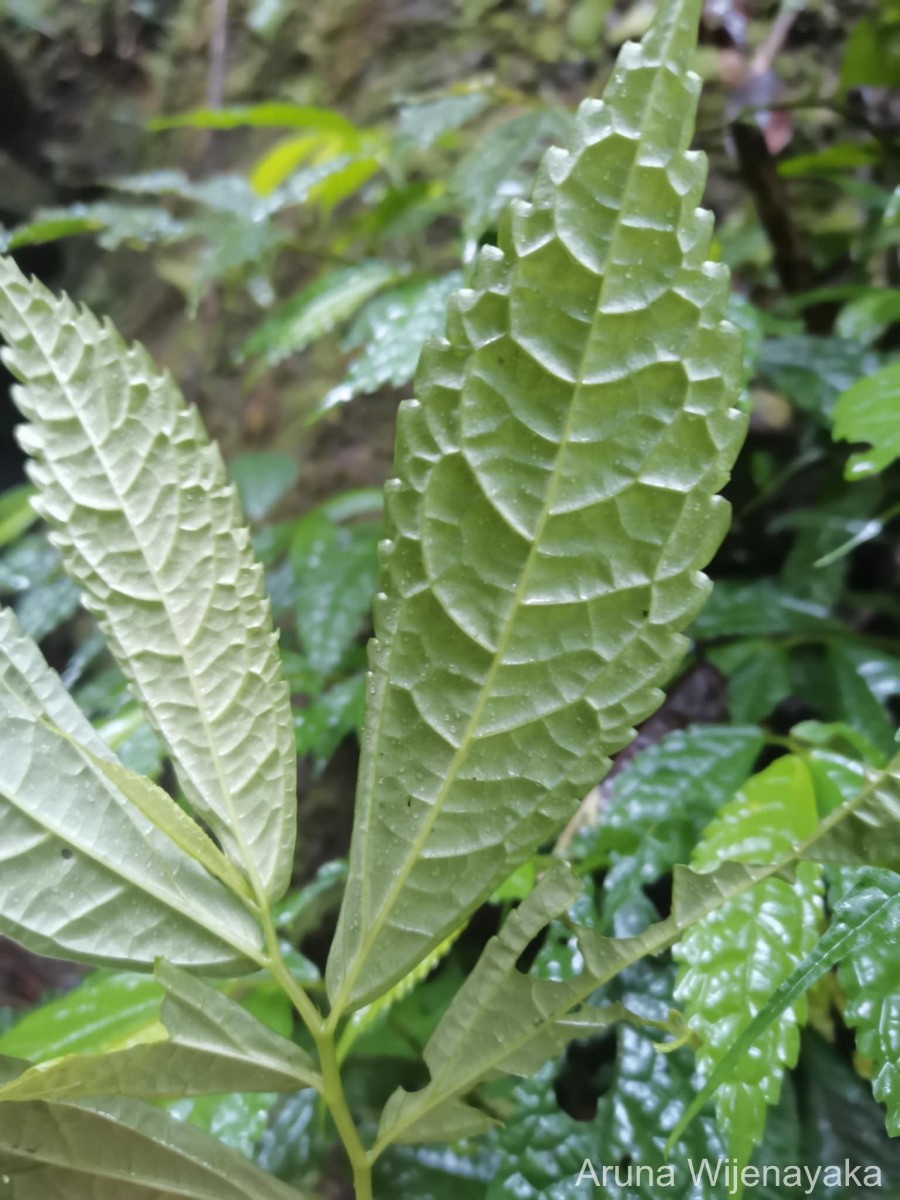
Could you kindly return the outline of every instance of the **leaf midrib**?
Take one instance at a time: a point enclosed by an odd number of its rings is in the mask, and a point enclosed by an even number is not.
[[[361,878],[361,928],[368,931],[363,935],[334,1003],[334,1012],[341,1012],[372,948],[418,860],[425,843],[461,770],[489,699],[520,609],[557,489],[563,462],[583,385],[588,355],[598,315],[602,308],[608,275],[606,270],[601,278],[590,330],[587,334],[555,463],[536,530],[498,642],[496,651],[473,712],[443,783],[395,878],[374,922],[368,926],[368,857],[371,835],[364,842]],[[660,52],[660,62],[650,87],[636,142],[635,156],[629,166],[621,201],[609,240],[605,263],[610,263],[634,182],[635,171],[645,131],[655,108],[657,90],[668,61],[670,43],[680,31],[679,20],[674,18]],[[380,692],[383,701],[397,639],[392,633],[390,653],[383,675],[385,683]],[[374,793],[372,781],[376,772],[377,750],[373,748],[368,786],[367,808]],[[381,701],[374,747],[379,743],[385,705]]]
[[[194,711],[202,723],[205,740],[227,811],[230,832],[238,845],[243,863],[256,895],[262,904],[266,894],[252,854],[245,839],[235,806],[235,800],[227,783],[215,738],[204,706],[201,702],[194,665],[172,615],[167,596],[155,567],[150,561],[145,546],[137,535],[133,515],[89,424],[85,419],[75,392],[55,369],[53,361],[30,318],[32,305],[30,303],[20,317],[28,328],[34,345],[43,357],[49,371],[56,384],[64,393],[72,411],[90,444],[119,505],[119,509],[128,526],[148,576],[152,581],[180,655],[194,702]],[[210,803],[195,781],[193,772],[179,754],[178,760],[205,802]],[[65,493],[65,488],[56,472],[53,460],[45,455],[42,462],[51,471],[58,486]],[[162,389],[175,389],[172,380],[163,376],[159,385]],[[96,323],[101,338],[109,339],[111,331]],[[85,343],[78,331],[84,349],[93,349],[93,343]],[[182,489],[176,489],[181,510]],[[112,629],[111,609],[105,615]],[[80,501],[73,497],[78,508],[83,507]],[[127,386],[130,393],[132,385],[129,379]]]

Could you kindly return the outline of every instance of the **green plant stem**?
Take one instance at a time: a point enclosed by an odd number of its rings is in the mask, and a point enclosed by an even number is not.
[[[352,1167],[356,1200],[372,1200],[372,1182],[370,1161],[348,1107],[341,1078],[334,1038],[328,1034],[324,1034],[316,1041],[324,1085],[323,1097],[334,1120]]]
[[[313,1037],[316,1046],[322,1078],[320,1093],[334,1121],[352,1168],[356,1200],[372,1200],[371,1164],[348,1106],[341,1077],[334,1028],[325,1022],[312,1000],[292,976],[282,956],[277,934],[268,907],[262,906],[260,912],[269,954],[268,965],[271,974],[288,996]]]

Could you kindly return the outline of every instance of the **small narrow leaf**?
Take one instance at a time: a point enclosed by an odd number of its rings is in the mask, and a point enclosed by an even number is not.
[[[805,862],[797,868],[795,881],[768,878],[691,928],[673,952],[682,965],[676,996],[691,1027],[704,1038],[697,1060],[707,1073],[719,1064],[749,1022],[815,945],[821,908],[821,868]],[[711,824],[694,855],[693,866],[705,871],[724,861],[778,862],[792,846],[814,834],[817,823],[815,794],[808,771],[801,760],[787,756],[752,778]],[[742,1057],[717,1093],[717,1115],[740,1167],[748,1162],[765,1129],[766,1107],[777,1102],[785,1066],[794,1066],[799,1048],[798,1025],[805,1020],[805,1005],[798,996],[790,1011],[783,1011],[760,1037],[753,1054]]]
[[[0,1172],[9,1200],[160,1200],[303,1200],[301,1194],[267,1175],[213,1137],[192,1126],[178,1122],[164,1112],[134,1100],[112,1097],[97,1102],[87,1101],[65,1103],[35,1101],[4,1104],[0,1132]],[[0,1058],[0,1082],[14,1078],[28,1064]]]
[[[231,1092],[293,1091],[320,1083],[310,1060],[297,1046],[267,1029],[255,1017],[212,987],[161,961],[156,967],[156,977],[165,990],[161,1019],[169,1038],[99,1055],[68,1055],[24,1072],[0,1088],[0,1103],[31,1100],[59,1100],[108,1095],[123,1095],[147,1099],[175,1098]]]
[[[260,569],[253,563],[249,542],[218,451],[207,442],[195,410],[187,408],[170,377],[158,373],[141,347],[127,348],[113,328],[24,278],[10,259],[0,261],[0,331],[9,343],[6,361],[26,386],[17,389],[16,401],[31,423],[20,435],[32,458],[31,473],[40,490],[39,510],[48,521],[69,573],[80,583],[120,665],[174,758],[185,793],[259,891],[280,896],[290,879],[295,827],[295,759],[288,692],[283,682]]]
[[[699,82],[691,72],[700,0],[667,4],[643,47],[624,50],[604,101],[582,105],[571,152],[548,152],[530,205],[516,202],[502,228],[499,249],[484,249],[469,288],[452,302],[445,342],[431,346],[419,364],[417,401],[403,408],[398,433],[398,479],[388,486],[388,532],[379,602],[348,889],[328,968],[329,995],[338,1011],[363,1004],[401,978],[561,826],[660,697],[658,690],[684,653],[681,631],[698,611],[710,586],[700,572],[722,538],[728,507],[718,497],[744,434],[744,419],[734,406],[741,371],[739,338],[722,320],[728,285],[723,269],[705,262],[712,220],[697,210],[704,183],[703,161],[688,151]]]
[[[384,1110],[379,1135],[386,1140],[431,1141],[468,1136],[489,1128],[493,1121],[477,1109],[457,1102],[486,1075],[495,1071],[528,1076],[563,1049],[568,1041],[621,1019],[621,1010],[583,1008],[568,1015],[581,999],[574,985],[525,975],[515,969],[517,961],[531,941],[578,897],[582,885],[564,865],[557,864],[506,922],[500,934],[492,939],[427,1045],[424,1056],[431,1077],[428,1086],[417,1093],[397,1092]],[[563,1014],[558,1021],[548,1022],[544,1019],[554,1010]]]

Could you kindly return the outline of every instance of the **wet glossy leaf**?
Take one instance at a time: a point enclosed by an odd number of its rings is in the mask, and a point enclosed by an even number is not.
[[[843,960],[862,1008],[847,1014],[850,1023],[877,1012],[868,1040],[864,1034],[859,1041],[868,1041],[884,1070],[876,1085],[876,1094],[888,1103],[889,1133],[895,1133],[900,1106],[900,1076],[895,1080],[896,1046],[881,1042],[881,1016],[887,1016],[882,1029],[889,1034],[892,1014],[884,1012],[895,981],[884,977],[884,969],[900,936],[900,874],[871,870],[847,872],[847,893],[834,907],[828,929],[788,977],[784,979],[738,1037],[732,1040],[683,1119],[683,1124],[702,1109],[707,1100],[740,1069],[740,1065],[789,1006],[795,1005],[837,962]],[[855,967],[865,967],[879,975],[874,987],[862,988]]]
[[[362,347],[362,353],[352,362],[342,383],[327,395],[321,407],[323,412],[360,394],[369,394],[386,385],[401,387],[412,379],[423,347],[427,340],[441,335],[445,326],[448,299],[461,284],[462,276],[457,271],[441,278],[408,283],[384,293],[368,305],[352,328],[346,342],[347,349]]]
[[[371,259],[354,266],[332,270],[304,288],[273,313],[243,344],[240,353],[242,357],[262,357],[269,366],[276,365],[291,355],[298,354],[313,342],[336,329],[353,316],[367,300],[397,280],[400,273],[395,265]]]
[[[571,115],[562,109],[551,109],[539,106],[496,126],[488,132],[458,166],[451,182],[451,188],[463,217],[463,226],[466,237],[476,240],[495,222],[511,199],[528,193],[535,163],[549,144],[566,144],[571,132]]]
[[[664,1055],[658,1052],[649,1033],[622,1024],[609,1051],[610,1077],[584,1081],[596,1097],[597,1111],[592,1121],[575,1121],[561,1109],[552,1085],[557,1071],[552,1064],[531,1081],[518,1086],[513,1094],[517,1108],[498,1135],[499,1162],[486,1200],[563,1200],[593,1194],[615,1200],[657,1200],[664,1195],[686,1200],[718,1200],[726,1194],[724,1186],[712,1187],[707,1179],[694,1185],[688,1160],[697,1168],[704,1159],[715,1161],[726,1153],[723,1141],[710,1118],[697,1122],[667,1157],[665,1150],[666,1137],[693,1095],[691,1054],[683,1050]],[[628,1007],[656,1017],[664,1016],[672,1000],[672,969],[658,966],[640,972],[625,985],[623,1000]],[[572,1071],[584,1073],[583,1063],[591,1062],[590,1044],[569,1058]],[[596,1188],[589,1172],[577,1186],[585,1160],[590,1160],[601,1186]]]
[[[318,510],[298,522],[290,551],[290,560],[295,582],[294,601],[298,631],[310,666],[323,677],[331,675],[341,664],[350,648],[356,643],[365,617],[369,613],[378,578],[377,548],[382,532],[381,525],[367,522],[340,526]]]
[[[770,877],[692,927],[673,952],[681,965],[677,995],[690,1025],[705,1038],[697,1060],[706,1075],[720,1063],[737,1037],[815,945],[821,909],[821,869],[811,864],[800,864],[793,882]],[[706,871],[722,861],[776,862],[792,844],[812,836],[818,823],[815,796],[809,773],[801,760],[786,756],[749,781],[709,827],[691,859],[693,867]],[[784,1068],[795,1064],[799,1046],[798,1025],[805,1021],[805,1004],[799,999],[756,1040],[753,1052],[740,1059],[716,1093],[718,1120],[740,1165],[747,1163],[765,1128],[766,1107],[777,1102]]]
[[[127,348],[112,328],[25,278],[8,259],[0,264],[0,328],[10,345],[6,360],[24,384],[16,400],[30,422],[21,438],[34,459],[30,470],[40,492],[38,507],[51,526],[69,572],[82,587],[120,665],[170,751],[191,804],[207,820],[231,857],[271,896],[283,893],[292,867],[295,820],[295,756],[288,694],[283,682],[262,579],[217,449],[208,444],[195,409],[188,409],[170,377],[158,373],[142,348]]]
[[[234,1092],[293,1091],[306,1086],[314,1086],[317,1076],[311,1061],[296,1045],[270,1031],[243,1008],[208,985],[161,961],[154,972],[164,991],[160,1021],[167,1036],[114,1052],[93,1055],[71,1054],[25,1071],[0,1088],[0,1104],[36,1100],[63,1100],[110,1095],[124,1095],[147,1099],[174,1098]]]
[[[491,1148],[480,1141],[456,1143],[451,1147],[393,1147],[377,1162],[374,1174],[376,1194],[383,1194],[395,1200],[473,1200],[486,1200],[487,1190],[496,1170],[495,1156]]]
[[[158,1022],[164,992],[156,980],[143,975],[98,971],[91,974],[73,991],[26,1014],[0,1038],[0,1054],[39,1063],[71,1054],[98,1054],[119,1049],[133,1041],[145,1038]]]
[[[835,922],[840,914],[845,923],[857,927],[864,921],[877,922],[876,936],[855,939],[839,965],[839,978],[847,997],[844,1019],[855,1031],[858,1051],[873,1063],[873,1088],[875,1096],[885,1107],[888,1133],[893,1137],[900,1137],[900,955],[896,952],[900,939],[900,874],[843,869],[840,876],[843,899],[835,908]]]
[[[867,442],[872,449],[854,454],[847,464],[846,473],[848,479],[855,480],[883,471],[900,455],[900,364],[894,363],[857,381],[840,395],[835,406],[833,434],[835,439],[854,443]]]
[[[12,1103],[4,1106],[0,1137],[0,1170],[8,1179],[6,1196],[16,1200],[136,1200],[263,1200],[302,1200],[296,1193],[262,1172],[201,1130],[178,1122],[164,1112],[127,1098],[111,1097],[101,1101]],[[25,1065],[9,1059],[0,1060],[0,1080],[12,1079]]]
[[[728,508],[716,497],[743,436],[744,420],[732,406],[740,371],[738,340],[723,322],[725,274],[704,263],[710,224],[695,208],[704,184],[701,163],[687,152],[698,82],[688,72],[699,12],[696,0],[666,8],[644,48],[626,51],[602,105],[589,100],[582,108],[572,152],[552,151],[545,160],[531,205],[513,205],[497,248],[484,249],[472,282],[451,304],[447,342],[432,344],[418,369],[418,400],[400,410],[397,480],[388,485],[389,529],[379,601],[348,890],[328,968],[329,993],[339,1010],[361,1005],[402,977],[567,820],[577,803],[661,697],[656,687],[670,675],[684,649],[679,633],[702,605],[708,586],[699,573],[721,538]]]
[[[609,868],[604,878],[604,911],[609,917],[641,887],[653,883],[679,863],[686,862],[704,827],[746,780],[763,743],[757,729],[695,726],[685,731],[676,731],[636,755],[611,783],[611,795],[596,830],[586,832],[572,846],[572,856],[592,869],[601,865]]]

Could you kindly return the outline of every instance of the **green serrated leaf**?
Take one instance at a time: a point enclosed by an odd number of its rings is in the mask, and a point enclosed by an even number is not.
[[[370,610],[378,578],[378,545],[382,531],[380,524],[366,523],[338,526],[321,511],[315,511],[297,523],[290,553],[290,561],[296,584],[295,601],[297,628],[311,666],[321,676],[328,677],[340,666],[348,651],[356,642],[364,619]]]
[[[0,1129],[0,1174],[10,1200],[132,1200],[235,1200],[303,1200],[299,1193],[272,1178],[198,1128],[178,1122],[164,1112],[131,1099],[111,1096],[100,1101],[60,1102],[33,1101],[5,1104]],[[27,1065],[13,1059],[0,1060],[0,1081],[10,1080]]]
[[[850,480],[861,479],[884,470],[900,455],[900,422],[897,415],[900,410],[900,363],[893,363],[878,371],[858,380],[839,396],[833,411],[833,435],[835,439],[854,443],[867,442],[872,449],[852,455],[846,467],[846,477]]]
[[[518,959],[534,937],[580,895],[580,884],[561,862],[551,869],[487,947],[432,1036],[424,1053],[432,1081],[415,1094],[398,1089],[384,1109],[376,1150],[393,1141],[440,1140],[448,1127],[462,1137],[490,1127],[491,1117],[464,1101],[465,1095],[493,1072],[530,1075],[551,1055],[556,1053],[571,1040],[631,1016],[620,1004],[596,1010],[581,1002],[629,967],[670,947],[685,930],[752,886],[766,870],[729,863],[711,875],[697,875],[678,867],[675,872],[672,915],[633,936],[606,939],[583,927],[575,927],[582,969],[577,977],[561,979],[524,975],[517,970]]]
[[[293,296],[250,335],[241,348],[240,357],[262,357],[268,366],[275,366],[291,355],[298,354],[313,342],[331,332],[347,321],[373,296],[397,280],[400,273],[394,264],[371,260],[353,266],[331,270]]]
[[[500,215],[510,198],[527,194],[531,176],[529,169],[549,144],[564,142],[570,137],[572,118],[564,109],[539,106],[506,121],[490,130],[458,165],[450,186],[463,217],[464,234],[471,239],[478,239]]]
[[[876,972],[894,958],[893,949],[900,934],[900,876],[890,872],[872,870],[848,871],[850,891],[834,908],[829,928],[790,975],[781,982],[767,1002],[737,1038],[732,1040],[679,1125],[682,1129],[703,1107],[719,1086],[730,1078],[754,1046],[790,1006],[796,1004],[840,959],[851,964],[876,966]],[[896,1046],[879,1046],[879,1024],[876,1020],[870,1047],[880,1052],[877,1061],[884,1064],[883,1097],[889,1106],[889,1133],[894,1133],[890,1126],[900,1112],[900,1090],[895,1087],[900,1079],[893,1079],[897,1059]],[[874,988],[863,990],[852,966],[849,975],[855,981],[857,1001],[862,1000],[863,1010],[856,1008],[857,1019],[871,1014],[874,992],[874,1005],[887,1004],[896,980],[880,978]]]
[[[896,951],[900,940],[900,874],[846,869],[841,872],[841,887],[844,897],[835,907],[834,922],[842,921],[855,935],[841,962],[838,974],[847,999],[844,1015],[846,1022],[854,1029],[859,1052],[873,1063],[873,1088],[876,1098],[885,1106],[887,1130],[891,1137],[900,1137],[900,957]]]
[[[351,329],[345,344],[350,349],[363,346],[362,352],[351,364],[343,381],[326,396],[319,410],[320,414],[361,394],[371,394],[386,385],[400,387],[412,380],[423,347],[430,338],[441,336],[446,323],[447,302],[463,280],[460,272],[452,272],[442,278],[404,284],[383,294],[367,305]]]
[[[40,1100],[62,1100],[111,1095],[123,1095],[147,1099],[175,1098],[231,1092],[291,1091],[319,1084],[312,1062],[300,1048],[269,1030],[247,1011],[215,989],[164,962],[158,962],[155,975],[165,992],[160,1019],[168,1038],[98,1055],[69,1055],[27,1070],[0,1088],[0,1103]]]
[[[682,965],[676,995],[690,1024],[705,1039],[698,1053],[699,1065],[707,1074],[718,1066],[750,1020],[815,945],[821,909],[821,869],[811,863],[800,864],[793,882],[769,877],[691,928],[673,952]],[[710,826],[691,860],[695,867],[705,871],[724,861],[777,862],[792,845],[813,835],[817,825],[815,791],[803,761],[786,755],[747,783]],[[795,1064],[799,1046],[798,1025],[805,1021],[805,1003],[798,998],[788,1011],[783,1011],[758,1039],[754,1054],[742,1057],[717,1092],[717,1115],[740,1167],[747,1163],[765,1128],[766,1107],[777,1102],[784,1068]]]
[[[283,682],[260,569],[255,563],[218,450],[208,444],[195,410],[187,408],[170,378],[158,373],[141,347],[127,348],[112,328],[25,278],[10,260],[0,261],[0,330],[8,342],[7,362],[25,385],[16,391],[17,402],[30,422],[21,439],[34,459],[30,472],[40,491],[39,509],[50,525],[69,572],[83,589],[119,663],[173,757],[185,793],[259,892],[282,895],[291,875],[295,825],[295,756],[288,692]]]
[[[0,874],[0,928],[37,951],[102,965],[138,966],[148,970],[159,955],[202,970],[247,971],[261,954],[261,933],[247,909],[197,863],[126,801],[110,777],[130,778],[84,717],[7,609],[0,613],[0,852],[5,866]],[[40,906],[33,903],[34,893],[47,897]]]
[[[328,969],[329,992],[338,1012],[366,1002],[408,972],[561,825],[660,698],[658,690],[683,653],[682,630],[703,602],[708,586],[699,572],[721,539],[728,507],[717,497],[744,434],[744,418],[731,405],[740,381],[739,339],[721,320],[727,291],[724,271],[705,263],[711,220],[696,210],[703,184],[702,162],[687,151],[699,81],[689,72],[700,8],[696,0],[682,0],[666,9],[644,48],[626,49],[603,102],[584,103],[571,152],[549,152],[530,205],[513,205],[497,248],[483,251],[472,284],[451,304],[447,342],[430,346],[418,369],[418,400],[400,410],[397,480],[388,485],[389,534],[376,627],[349,885]]]

